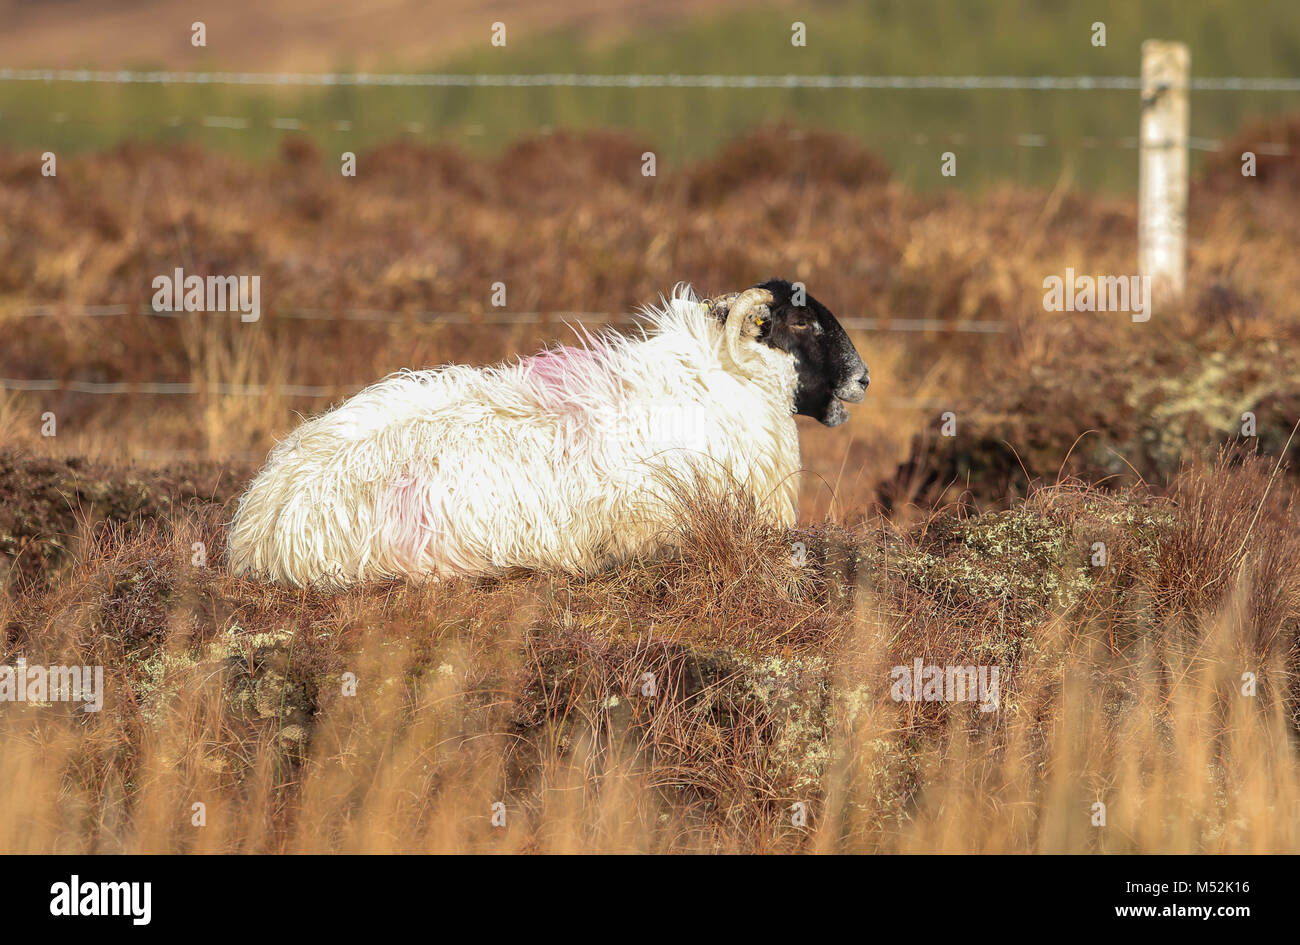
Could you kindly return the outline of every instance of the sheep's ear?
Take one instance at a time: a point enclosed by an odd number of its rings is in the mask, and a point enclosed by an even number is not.
[[[742,337],[755,338],[761,334],[764,325],[771,319],[772,315],[769,305],[760,303],[755,305],[746,312],[743,323],[740,327],[740,333]]]

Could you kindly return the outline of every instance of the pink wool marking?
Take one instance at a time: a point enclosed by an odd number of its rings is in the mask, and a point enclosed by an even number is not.
[[[407,473],[395,479],[385,496],[381,506],[382,523],[381,532],[387,545],[406,567],[413,569],[418,567],[431,542],[438,537],[440,529],[430,504],[427,479],[419,474]]]
[[[605,385],[601,384],[599,375],[604,371],[601,348],[597,345],[589,348],[561,347],[543,351],[521,362],[524,374],[539,405],[555,414],[565,415],[582,422],[603,406]]]
[[[576,380],[595,366],[596,358],[595,353],[590,349],[562,346],[555,349],[546,350],[522,360],[529,377],[536,380],[542,388],[554,392],[563,392],[569,389],[571,381]]]

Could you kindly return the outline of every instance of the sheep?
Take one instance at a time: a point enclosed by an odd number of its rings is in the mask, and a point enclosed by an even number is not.
[[[664,477],[691,470],[706,481],[741,488],[771,522],[787,527],[796,521],[800,452],[794,414],[809,415],[832,427],[848,419],[843,404],[862,401],[869,379],[866,366],[832,313],[798,286],[777,279],[718,299],[701,301],[683,284],[658,306],[643,309],[640,336],[580,334],[580,345],[551,348],[515,362],[480,368],[457,365],[393,374],[301,426],[273,448],[265,465],[241,498],[228,534],[228,563],[234,574],[296,586],[343,588],[362,581],[495,575],[513,567],[590,574],[659,548],[672,521]]]

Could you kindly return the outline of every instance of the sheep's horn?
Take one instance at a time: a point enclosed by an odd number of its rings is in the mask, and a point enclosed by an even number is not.
[[[754,287],[746,290],[735,296],[729,307],[724,328],[724,336],[729,355],[737,363],[743,363],[739,348],[740,337],[746,321],[749,317],[761,318],[766,312],[759,312],[760,308],[765,310],[775,301],[770,290]]]

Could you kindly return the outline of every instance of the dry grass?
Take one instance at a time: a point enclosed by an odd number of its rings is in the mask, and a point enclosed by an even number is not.
[[[523,573],[489,581],[372,587],[334,596],[249,584],[190,561],[194,540],[218,549],[226,506],[201,503],[130,529],[108,523],[89,529],[75,559],[10,598],[1,663],[103,664],[109,677],[104,711],[87,715],[64,705],[8,705],[3,715],[2,848],[12,851],[1168,851],[1294,851],[1300,838],[1300,771],[1292,744],[1300,714],[1295,492],[1270,461],[1188,469],[1167,498],[1102,492],[1077,484],[1042,490],[1011,511],[899,529],[886,523],[775,535],[725,499],[688,500],[680,550],[588,580]],[[967,703],[893,701],[888,670],[919,657],[933,664],[1000,666],[1000,708],[988,714]],[[1090,567],[1092,541],[1108,541],[1108,566]],[[1093,802],[1107,804],[1106,828],[1091,825]],[[193,803],[206,804],[207,827],[190,825]],[[794,540],[810,551],[802,568],[790,562]],[[791,823],[794,804],[807,805],[807,826]],[[1259,679],[1253,697],[1240,692],[1246,671]],[[356,695],[343,694],[343,673],[357,674]],[[492,826],[495,802],[505,804],[506,826]]]

